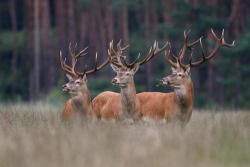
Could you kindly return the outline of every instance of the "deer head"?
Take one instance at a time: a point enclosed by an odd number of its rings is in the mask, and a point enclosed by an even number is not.
[[[161,48],[160,49],[157,42],[154,42],[153,48],[152,46],[147,56],[141,61],[139,61],[140,57],[140,52],[138,55],[135,61],[131,63],[127,63],[125,54],[124,56],[123,54],[123,50],[124,52],[128,47],[128,45],[124,47],[121,47],[121,40],[117,45],[117,50],[115,50],[113,45],[113,41],[111,41],[110,44],[108,51],[109,58],[111,62],[111,66],[114,71],[117,75],[112,80],[112,84],[117,85],[118,85],[121,87],[126,87],[131,80],[132,82],[134,74],[136,73],[140,66],[140,65],[145,64],[150,60],[157,54],[161,52],[166,48],[167,44]]]
[[[62,69],[66,72],[66,75],[69,80],[69,82],[63,85],[63,91],[69,92],[73,96],[79,94],[77,93],[83,89],[83,88],[87,88],[87,75],[93,74],[94,73],[98,71],[104,67],[109,63],[109,59],[107,59],[104,63],[99,66],[97,66],[97,63],[98,55],[96,52],[95,58],[95,62],[94,69],[86,71],[86,69],[84,69],[84,72],[80,72],[76,70],[76,66],[78,59],[79,58],[84,56],[88,53],[84,52],[87,50],[87,47],[78,53],[76,53],[77,48],[77,44],[76,44],[74,49],[73,50],[70,43],[69,48],[69,50],[71,58],[72,58],[71,63],[72,61],[72,67],[66,64],[66,58],[63,59],[62,53],[60,50],[60,60]]]
[[[171,65],[172,69],[172,74],[166,77],[161,80],[163,84],[167,84],[175,88],[179,88],[186,83],[188,82],[186,81],[191,81],[190,72],[190,68],[198,66],[211,59],[215,56],[220,47],[224,46],[229,47],[234,47],[235,45],[235,41],[231,44],[226,43],[224,39],[224,31],[223,29],[221,37],[219,37],[215,34],[213,30],[211,28],[211,33],[213,38],[214,38],[216,43],[215,47],[209,55],[207,57],[205,54],[202,43],[202,37],[201,37],[193,42],[189,43],[188,40],[189,35],[190,31],[186,32],[185,30],[184,33],[184,44],[181,50],[180,51],[178,56],[176,56],[171,52],[171,47],[169,43],[169,49],[168,54],[166,50],[165,53],[166,57],[167,55],[166,61]],[[202,59],[198,61],[194,62],[192,62],[192,48],[199,42],[202,50]],[[185,53],[187,49],[191,50],[191,55],[190,59],[189,64],[183,64],[183,60]],[[175,62],[168,58],[168,56],[172,53],[172,56],[175,60]]]

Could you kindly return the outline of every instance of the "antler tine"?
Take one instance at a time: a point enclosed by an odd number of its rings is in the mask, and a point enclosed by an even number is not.
[[[224,30],[223,28],[222,33],[220,39],[215,33],[212,28],[211,31],[213,37],[216,41],[216,45],[214,49],[212,51],[208,56],[205,56],[204,50],[201,39],[200,41],[200,45],[202,50],[202,54],[203,56],[202,60],[197,61],[192,63],[189,63],[190,67],[194,67],[199,65],[214,57],[219,49],[221,49],[219,48],[223,46],[230,47],[234,47],[235,45],[235,41],[232,42],[232,44],[229,44],[225,42],[224,35]]]
[[[89,48],[87,47],[85,48],[77,54],[76,55],[77,43],[75,45],[74,51],[72,51],[71,44],[70,42],[69,48],[72,59],[72,69],[75,74],[80,75],[81,75],[81,73],[76,71],[76,65],[79,57],[85,56],[87,53],[85,51]]]
[[[192,56],[189,62],[189,67],[194,67],[199,65],[203,63],[207,60],[208,60],[206,56],[205,55],[204,46],[203,48],[202,40],[200,40],[200,45],[202,52],[202,59],[193,63],[192,62]]]
[[[190,33],[191,32],[190,28],[189,30],[184,30],[184,40],[187,41]]]
[[[120,49],[123,51],[128,49],[129,47],[129,45],[126,46]]]
[[[192,50],[191,49],[190,57],[189,64],[192,62],[193,54]]]
[[[117,52],[114,50],[113,45],[113,40],[112,40],[109,45],[108,53],[109,61],[114,65],[118,67],[122,67],[121,63],[120,62],[119,60],[118,62]]]
[[[213,39],[214,37],[217,42],[221,42],[222,44],[222,46],[230,47],[234,47],[235,45],[235,40],[230,44],[226,43],[224,37],[224,30],[223,28],[222,33],[220,39],[215,33],[211,27],[211,32],[213,37]]]
[[[109,56],[105,61],[106,62],[102,63],[100,66],[97,66],[97,61],[98,55],[96,52],[95,61],[95,65],[94,69],[87,71],[84,72],[84,74],[88,75],[96,72],[103,68],[108,64],[109,64],[110,60]]]
[[[69,50],[71,57],[72,61],[71,59],[72,66],[72,68],[73,70],[76,63],[75,54],[76,49],[75,48],[73,52],[71,45],[71,41],[69,44]]]
[[[141,55],[140,51],[137,57],[133,63],[137,63],[139,60],[141,56]]]
[[[69,44],[69,51],[72,58],[74,57],[74,54],[71,47],[71,41]]]
[[[217,42],[219,39],[211,27],[211,32],[213,37],[214,37]],[[223,28],[223,30],[224,30],[224,29]],[[223,34],[224,34],[224,33],[223,32]]]
[[[124,66],[127,67],[129,66],[129,64],[125,62],[126,56],[124,56],[123,57],[122,52],[128,48],[128,45],[122,48],[121,45],[121,41],[122,43],[121,39],[117,44],[116,47],[117,51],[115,50],[113,45],[113,41],[110,42],[110,45],[108,51],[109,57],[112,64],[120,68]]]
[[[95,62],[93,71],[95,71],[97,68],[97,60],[98,54],[96,51],[95,58]],[[78,75],[83,76],[86,74],[87,65],[85,65],[84,70],[82,73],[78,72]]]
[[[110,44],[111,57],[112,56],[118,55],[117,54],[117,53],[114,48],[113,41],[113,39]]]
[[[175,58],[176,62],[177,63],[173,62],[173,61],[167,57],[170,57],[171,51],[171,45],[169,42],[169,48],[167,53],[167,50],[165,50],[166,61],[172,66],[176,68],[177,68],[178,58],[178,57],[171,55]]]
[[[94,69],[97,69],[97,63],[98,53],[96,51],[95,60],[95,64]]]
[[[62,69],[67,73],[71,75],[76,76],[76,74],[72,69],[72,68],[67,65],[66,62],[66,58],[63,59],[62,53],[60,50],[60,60]]]
[[[75,55],[76,48],[73,52],[71,45],[71,41],[69,44],[69,50],[71,57],[72,61],[71,59],[72,67],[75,66],[76,62]]]
[[[165,42],[167,43],[161,48],[159,48],[158,41],[156,47],[154,54],[155,54],[155,55],[161,52],[166,49],[166,48],[169,44],[169,42]]]
[[[121,59],[123,64],[126,66],[132,68],[130,67],[134,67],[135,64],[139,63],[139,65],[147,63],[150,59],[152,59],[155,55],[164,50],[167,45],[168,44],[164,45],[160,50],[159,47],[158,42],[155,41],[152,48],[151,46],[148,54],[140,63],[139,60],[141,56],[140,52],[137,57],[134,61],[135,62],[129,63],[131,64],[126,63],[125,59],[123,58]]]
[[[75,56],[77,49],[78,45],[77,41],[75,44],[74,51],[74,56]]]
[[[187,49],[191,49],[193,47],[198,43],[199,43],[200,38],[204,38],[202,37],[201,37],[193,42],[189,43],[188,42],[189,35],[191,31],[192,30],[188,30],[187,33],[185,29],[184,31],[184,44],[182,48],[179,53],[179,57],[180,61],[181,63],[181,61],[184,57],[185,53]]]
[[[76,60],[79,56],[80,57],[84,56],[88,54],[88,52],[84,52],[89,48],[87,47],[86,47],[82,50],[76,55],[75,56]]]
[[[122,56],[121,55],[120,60],[121,64],[126,67],[132,67],[133,65],[126,62],[126,57]]]
[[[156,55],[160,53],[166,49],[166,48],[169,44],[168,42],[161,48],[159,48],[158,42],[155,41],[152,48],[151,46],[147,56],[140,62],[138,63],[141,65],[146,63],[150,60]]]
[[[122,40],[120,39],[117,45],[117,50],[120,51],[121,49],[121,44]]]
[[[234,47],[235,45],[235,40],[230,44],[226,43],[224,37],[224,30],[223,28],[221,37],[222,43],[222,45],[228,47]]]
[[[116,55],[117,53],[117,51],[115,51],[113,43],[112,44],[111,48],[113,53]]]
[[[120,40],[117,45],[118,54],[117,55],[117,59],[119,59],[121,64],[123,64],[121,65],[129,68],[130,68],[135,64],[132,63],[130,64],[126,62],[126,56],[122,55],[122,52],[128,48],[130,46],[128,45],[122,48],[121,45],[121,41],[123,40]]]
[[[88,53],[84,52],[89,48],[87,47],[85,48],[77,54],[76,53],[77,47],[77,43],[75,44],[74,49],[72,49],[72,45],[73,44],[69,43],[69,52],[72,59],[71,62],[72,66],[70,68],[70,66],[66,64],[66,59],[65,57],[63,61],[62,53],[60,50],[60,57],[61,65],[64,71],[76,77],[81,76],[83,73],[77,71],[76,69],[76,65],[79,57],[85,56]]]
[[[124,50],[128,49],[129,45],[124,46],[126,47],[121,47],[122,40],[120,39],[117,45],[117,49],[119,52],[120,50],[122,54],[122,50],[123,52]]]
[[[135,67],[133,66],[138,63],[141,56],[141,53],[139,53],[135,60],[131,63],[127,63],[125,59],[125,57],[121,57],[121,63],[125,66],[129,68]]]
[[[84,52],[89,48],[87,47],[85,48],[77,54],[74,56],[73,60],[75,61],[74,65],[72,65],[75,72],[78,73],[80,73],[76,71],[76,64],[78,60],[79,57],[82,57],[88,54],[88,52]],[[75,51],[76,53],[76,48]]]
[[[143,62],[143,64],[146,63],[157,54],[157,50],[159,49],[158,42],[156,41],[155,40],[152,48],[151,46],[149,53],[147,57],[146,55],[145,62]]]

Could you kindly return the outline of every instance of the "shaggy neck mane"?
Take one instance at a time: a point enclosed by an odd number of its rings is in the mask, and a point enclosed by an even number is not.
[[[132,112],[132,114],[136,112],[136,91],[134,81],[135,80],[131,79],[126,87],[122,87],[121,90],[121,94],[122,111],[126,113],[131,114]]]
[[[78,92],[76,96],[72,97],[72,99],[74,106],[77,112],[78,111],[83,112],[83,114],[87,114],[87,113],[92,106],[91,101],[91,100],[87,86],[83,86],[81,90]]]
[[[185,84],[181,85],[181,87],[174,90],[177,100],[180,105],[182,109],[187,109],[191,106],[193,105],[194,92],[193,89],[193,83],[191,79],[191,77]]]

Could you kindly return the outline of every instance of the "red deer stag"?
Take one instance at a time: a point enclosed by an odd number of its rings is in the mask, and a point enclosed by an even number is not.
[[[99,66],[97,66],[97,54],[96,52],[95,60],[95,64],[94,69],[88,71],[84,70],[84,72],[78,72],[76,69],[76,65],[79,57],[86,55],[85,50],[86,52],[87,48],[83,49],[83,50],[76,54],[76,49],[77,45],[76,45],[74,50],[72,50],[71,45],[69,45],[69,49],[72,60],[72,67],[66,64],[66,58],[63,59],[61,50],[60,53],[60,60],[62,69],[66,72],[66,75],[69,80],[68,84],[63,85],[63,91],[64,91],[68,92],[71,96],[71,97],[66,103],[64,107],[63,113],[62,115],[63,119],[67,119],[71,118],[75,114],[73,113],[78,113],[82,115],[81,118],[84,118],[92,116],[92,104],[91,100],[87,86],[87,75],[93,74],[94,73],[98,71],[104,67],[109,63],[109,59],[107,59],[104,63]]]
[[[109,54],[112,69],[116,72],[117,76],[112,79],[112,84],[120,86],[121,93],[116,93],[108,91],[104,92],[99,95],[93,100],[94,110],[99,117],[104,120],[129,119],[133,118],[140,109],[140,105],[138,100],[136,96],[136,90],[134,82],[134,76],[139,68],[139,66],[144,64],[151,60],[155,55],[163,51],[167,45],[166,45],[159,49],[157,41],[154,43],[153,47],[151,47],[149,52],[147,56],[141,61],[139,61],[140,53],[136,60],[132,63],[126,63],[126,56],[123,55],[123,51],[127,49],[128,46],[121,48],[121,41],[117,45],[117,49],[116,52],[113,46],[113,42],[111,42],[108,51],[108,56]]]
[[[205,56],[202,44],[202,37],[191,43],[188,42],[188,38],[189,32],[184,32],[184,44],[182,48],[179,53],[179,56],[172,55],[175,60],[175,62],[170,59],[166,59],[168,63],[172,66],[172,74],[166,77],[161,80],[163,84],[171,86],[174,90],[174,92],[167,93],[151,92],[140,93],[136,95],[140,99],[141,107],[141,111],[140,115],[145,119],[162,120],[167,120],[165,121],[174,120],[179,120],[182,122],[188,122],[192,114],[192,109],[194,98],[193,82],[190,76],[190,68],[195,67],[213,58],[216,54],[220,47],[224,46],[229,47],[235,46],[234,43],[230,44],[226,43],[224,39],[224,29],[220,38],[216,35],[211,28],[212,37],[215,39],[216,43],[215,47],[209,55]],[[200,43],[202,50],[203,57],[200,61],[192,62],[192,53],[190,58],[189,64],[183,64],[183,60],[186,50],[189,49],[191,50],[197,43]],[[172,53],[171,51],[171,47],[169,47],[169,52],[165,51],[166,56],[168,56]]]

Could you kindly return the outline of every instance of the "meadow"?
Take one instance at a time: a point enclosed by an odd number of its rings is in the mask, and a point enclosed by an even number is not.
[[[214,110],[194,111],[191,121],[184,127],[177,124],[169,124],[137,122],[133,124],[128,124],[120,122],[115,123],[97,122],[91,122],[75,120],[74,122],[65,122],[60,119],[60,112],[63,106],[40,103],[34,104],[0,104],[0,167],[62,167],[84,167],[123,167],[127,166],[146,167],[160,166],[158,167],[168,167],[250,167],[250,112],[244,111],[218,111]]]

